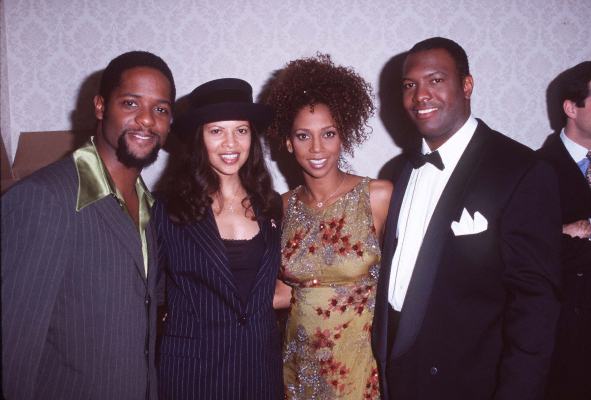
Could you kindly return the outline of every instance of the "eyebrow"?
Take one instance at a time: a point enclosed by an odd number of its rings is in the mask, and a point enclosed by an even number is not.
[[[140,98],[144,96],[142,96],[131,92],[121,93],[120,97],[127,97]],[[165,103],[169,105],[172,105],[172,103],[170,100],[166,99],[157,99],[155,100],[159,103]]]
[[[215,122],[210,122],[212,123],[208,123],[204,124],[204,126],[213,127],[217,127],[223,129],[233,129],[245,127],[251,129],[251,125],[248,123],[241,124],[230,128],[225,127]]]
[[[320,128],[320,130],[335,129],[336,131],[337,127],[334,125],[331,125],[327,126]],[[294,130],[294,132],[303,131],[307,132],[311,131],[311,129],[303,128],[298,128]]]
[[[429,78],[433,76],[434,75],[441,74],[445,76],[448,76],[449,74],[443,71],[439,70],[437,70],[426,75],[427,78]],[[413,81],[413,79],[405,76],[403,76],[402,79],[402,81]]]

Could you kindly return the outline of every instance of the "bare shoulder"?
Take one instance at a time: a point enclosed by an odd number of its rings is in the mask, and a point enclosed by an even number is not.
[[[391,181],[382,179],[372,179],[369,184],[370,197],[370,201],[372,205],[372,208],[385,206],[387,210],[389,205],[394,186]]]

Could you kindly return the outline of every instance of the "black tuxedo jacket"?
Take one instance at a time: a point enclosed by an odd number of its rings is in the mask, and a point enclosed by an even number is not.
[[[168,315],[166,320],[160,349],[159,372],[160,399],[217,399],[222,400],[247,399],[273,400],[282,398],[281,344],[272,303],[280,262],[280,222],[266,219],[258,224],[266,246],[248,301],[244,303],[240,300],[223,241],[219,234],[211,208],[203,220],[187,225],[177,225],[171,221],[162,202],[158,201],[154,207],[153,217],[160,243],[161,265],[166,275],[166,283]]]
[[[450,178],[436,207],[424,237],[407,292],[392,349],[387,349],[388,288],[392,258],[397,244],[396,231],[399,211],[411,170],[408,164],[395,187],[388,215],[372,333],[372,344],[379,369],[383,399],[536,399],[541,397],[552,351],[554,330],[559,308],[556,296],[559,279],[559,249],[561,229],[556,178],[550,166],[537,160],[533,151],[491,129],[479,120],[477,129]],[[477,210],[488,220],[488,230],[474,235],[455,236],[451,228],[452,221],[458,221],[464,207],[473,215]]]

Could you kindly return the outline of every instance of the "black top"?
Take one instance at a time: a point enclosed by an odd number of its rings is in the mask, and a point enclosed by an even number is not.
[[[259,231],[253,238],[245,240],[240,240],[222,239],[227,251],[230,268],[233,274],[235,284],[238,290],[239,298],[243,303],[247,303],[250,292],[256,276],[261,259],[264,254],[265,244],[262,236]]]

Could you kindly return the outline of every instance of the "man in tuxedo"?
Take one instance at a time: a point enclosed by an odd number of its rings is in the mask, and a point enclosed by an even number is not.
[[[94,109],[97,121],[96,135],[71,155],[44,168],[12,187],[2,198],[2,379],[5,399],[37,399],[117,399],[154,400],[157,396],[154,356],[155,351],[157,258],[154,231],[149,222],[152,199],[140,176],[141,168],[154,161],[169,132],[175,95],[174,81],[170,70],[162,59],[150,53],[134,51],[120,55],[111,61],[103,73],[98,94],[94,98]]]
[[[557,330],[556,344],[548,386],[547,400],[586,400],[591,399],[591,382],[589,375],[591,356],[591,161],[591,61],[585,61],[565,71],[557,77],[558,98],[564,113],[564,126],[560,133],[551,135],[538,152],[542,158],[552,164],[558,174],[563,226],[562,247],[561,257],[562,261],[563,287],[562,307]]]
[[[556,178],[550,166],[538,160],[533,151],[495,131],[471,115],[469,103],[475,81],[470,74],[466,52],[456,43],[446,38],[431,38],[416,44],[407,54],[403,69],[403,105],[422,137],[422,151],[410,158],[395,186],[387,220],[372,334],[372,345],[378,364],[383,399],[537,399],[542,398],[553,345],[554,331],[559,308],[556,295],[559,279],[560,220]]]

